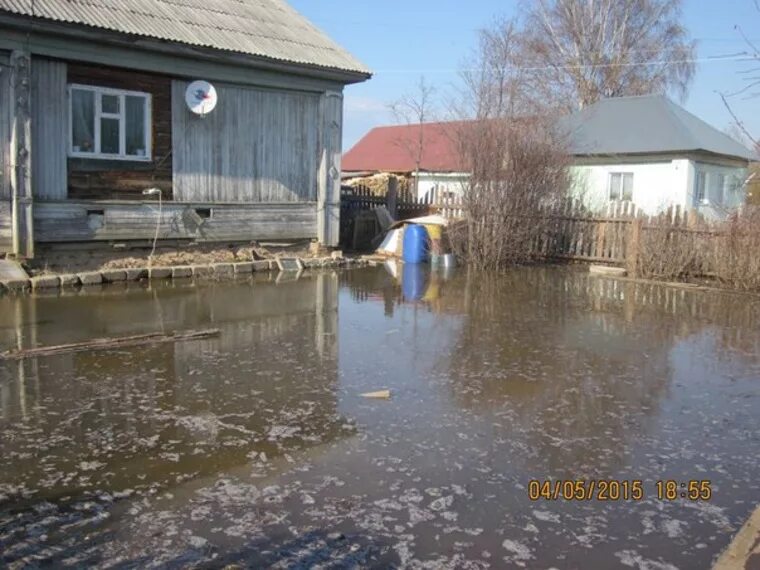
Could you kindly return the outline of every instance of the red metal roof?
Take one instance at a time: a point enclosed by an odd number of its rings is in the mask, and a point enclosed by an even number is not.
[[[416,158],[419,145],[420,128],[422,128],[423,146],[420,170],[434,172],[464,172],[462,155],[457,148],[457,132],[467,122],[440,122],[436,123],[376,127],[367,134],[342,157],[342,171],[347,172],[367,171],[374,172],[412,172],[416,170]]]

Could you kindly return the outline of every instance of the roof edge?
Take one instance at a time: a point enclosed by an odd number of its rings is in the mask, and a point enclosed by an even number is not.
[[[36,32],[60,37],[106,43],[117,46],[141,49],[147,52],[155,52],[186,57],[204,57],[211,61],[219,61],[243,67],[248,67],[332,80],[346,85],[365,81],[374,76],[370,70],[347,69],[293,61],[260,55],[192,44],[179,41],[162,39],[153,36],[127,33],[87,24],[64,22],[37,16],[33,18],[0,9],[0,24],[21,32]]]
[[[691,149],[679,149],[663,151],[630,152],[620,153],[588,153],[570,152],[570,156],[574,158],[605,158],[628,157],[645,157],[649,156],[658,157],[668,157],[679,156],[684,157],[685,155],[700,154],[712,156],[732,160],[749,164],[753,162],[760,162],[760,158],[753,160],[742,156],[719,153],[709,150],[701,148],[695,148]]]

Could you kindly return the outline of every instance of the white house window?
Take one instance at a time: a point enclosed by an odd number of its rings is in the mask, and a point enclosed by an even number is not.
[[[70,144],[69,155],[73,157],[145,161],[151,160],[151,95],[147,93],[81,85],[70,85]]]
[[[695,194],[695,202],[697,206],[705,202],[706,197],[707,175],[705,172],[701,171],[697,173],[696,181]]]
[[[611,201],[632,201],[633,197],[633,173],[623,173],[616,172],[610,173],[609,184],[609,196]]]
[[[715,183],[716,193],[715,193],[717,204],[723,204],[726,202],[725,195],[725,175],[721,173],[717,173],[715,177]]]

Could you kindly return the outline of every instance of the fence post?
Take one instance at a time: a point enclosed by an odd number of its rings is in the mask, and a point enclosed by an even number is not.
[[[637,278],[639,274],[640,243],[643,223],[643,218],[635,218],[630,222],[626,258],[626,266],[627,272],[630,277]]]
[[[398,207],[398,179],[394,176],[389,176],[388,183],[386,205],[391,217],[395,220],[397,219]]]

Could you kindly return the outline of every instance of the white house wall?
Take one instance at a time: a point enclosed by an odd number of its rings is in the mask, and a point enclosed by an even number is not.
[[[462,196],[469,177],[467,173],[439,173],[421,172],[419,175],[419,180],[417,196],[419,200],[428,200],[432,202],[439,200],[447,195],[458,197]]]
[[[655,215],[673,205],[688,209],[696,207],[706,214],[714,217],[733,209],[743,203],[743,194],[740,182],[746,178],[746,169],[741,167],[707,162],[699,162],[686,158],[679,159],[631,163],[588,164],[571,166],[571,174],[573,194],[582,200],[589,209],[598,212],[605,210],[609,201],[609,186],[611,173],[633,173],[633,202],[648,215]],[[703,204],[697,204],[695,196],[697,175],[701,170],[707,174],[706,193],[710,208]],[[724,186],[719,186],[719,174],[723,174]]]
[[[636,164],[631,163],[575,166],[571,167],[571,177],[573,181],[573,192],[591,211],[603,211],[609,203],[609,182],[611,173],[633,173],[633,202],[648,214],[653,215],[682,200],[685,189],[685,179],[688,161],[676,161]]]

